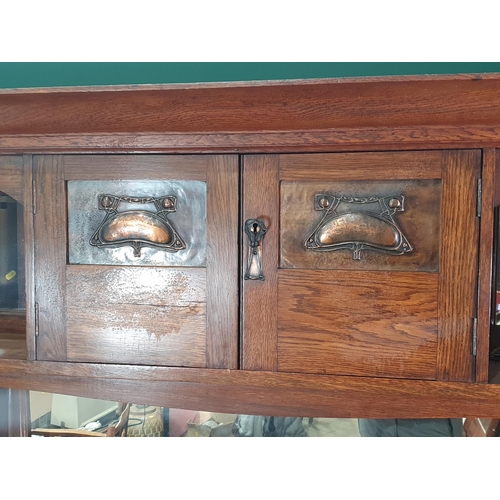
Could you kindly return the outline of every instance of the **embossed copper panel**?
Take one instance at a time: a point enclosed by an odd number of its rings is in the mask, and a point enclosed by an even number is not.
[[[125,246],[132,246],[135,257],[140,257],[142,248],[146,246],[158,248],[170,252],[176,252],[187,247],[168,219],[168,213],[176,211],[177,198],[173,196],[165,196],[157,198],[151,197],[143,197],[117,196],[105,194],[98,197],[98,209],[106,211],[106,215],[101,224],[90,239],[90,244],[99,248]],[[136,210],[118,211],[122,202],[143,205],[154,205],[156,212],[145,210]]]
[[[441,181],[435,179],[408,181],[382,181],[310,182],[281,182],[280,246],[280,268],[386,270],[408,270],[437,272],[439,268],[440,216]]]
[[[201,181],[68,181],[68,226],[69,264],[140,265],[169,266],[204,266],[206,261],[206,183]]]
[[[412,247],[394,219],[396,212],[404,212],[404,195],[393,195],[382,197],[377,196],[357,198],[346,196],[320,193],[315,196],[315,209],[323,212],[323,216],[312,234],[307,237],[304,243],[305,250],[320,251],[335,251],[348,250],[352,251],[353,259],[360,260],[362,252],[373,251],[396,255],[400,255],[414,251]]]

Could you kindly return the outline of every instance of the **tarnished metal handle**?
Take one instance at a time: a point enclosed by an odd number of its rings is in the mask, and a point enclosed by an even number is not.
[[[247,280],[265,280],[262,268],[262,245],[263,239],[267,231],[267,228],[264,221],[260,219],[248,219],[245,223],[245,232],[249,239],[247,270],[244,277]]]

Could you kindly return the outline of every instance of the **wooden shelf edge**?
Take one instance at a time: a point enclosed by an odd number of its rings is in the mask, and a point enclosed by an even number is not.
[[[48,362],[40,362],[0,360],[0,386],[18,389],[33,390],[101,399],[122,401],[166,407],[240,414],[337,418],[411,418],[496,417],[500,416],[500,385],[340,376],[296,374],[237,370],[218,370]]]

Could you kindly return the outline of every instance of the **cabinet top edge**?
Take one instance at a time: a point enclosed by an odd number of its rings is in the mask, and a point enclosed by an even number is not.
[[[18,88],[6,88],[0,89],[0,95],[25,94],[108,92],[157,91],[203,89],[213,89],[259,87],[272,87],[314,85],[338,85],[368,83],[378,84],[389,83],[408,83],[450,81],[467,81],[500,80],[500,73],[461,73],[457,74],[434,74],[412,75],[394,75],[351,77],[321,78],[293,79],[263,80],[176,83],[156,84],[93,85],[87,86],[24,87]]]

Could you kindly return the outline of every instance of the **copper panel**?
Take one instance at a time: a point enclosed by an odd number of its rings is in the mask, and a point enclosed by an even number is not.
[[[141,257],[141,251],[143,247],[152,247],[161,249],[168,252],[175,252],[186,249],[185,243],[173,227],[168,217],[169,213],[176,211],[177,200],[176,196],[150,197],[141,197],[119,196],[105,194],[98,197],[98,204],[99,210],[104,210],[106,214],[101,224],[90,239],[90,244],[99,248],[110,247],[131,246],[134,250],[134,257]],[[119,211],[121,203],[139,204],[139,208],[145,205],[153,206],[157,212],[142,209]]]
[[[396,255],[412,252],[413,248],[395,221],[396,212],[404,212],[404,195],[394,195],[383,197],[356,198],[343,196],[337,196],[320,193],[315,195],[315,210],[323,212],[323,216],[311,235],[307,237],[304,243],[304,249],[312,251],[332,251],[351,250],[355,260],[360,260],[367,251],[373,251]]]
[[[375,270],[401,270],[439,272],[440,214],[441,180],[428,180],[398,181],[351,181],[330,183],[322,182],[281,182],[280,268]]]
[[[193,180],[146,181],[68,181],[68,230],[69,264],[78,264],[179,266],[202,267],[206,265],[206,191],[206,182]]]
[[[279,270],[278,288],[278,370],[289,372],[341,374],[371,376],[435,379],[437,368],[437,346],[438,324],[437,300],[439,274],[433,273],[343,271]]]

